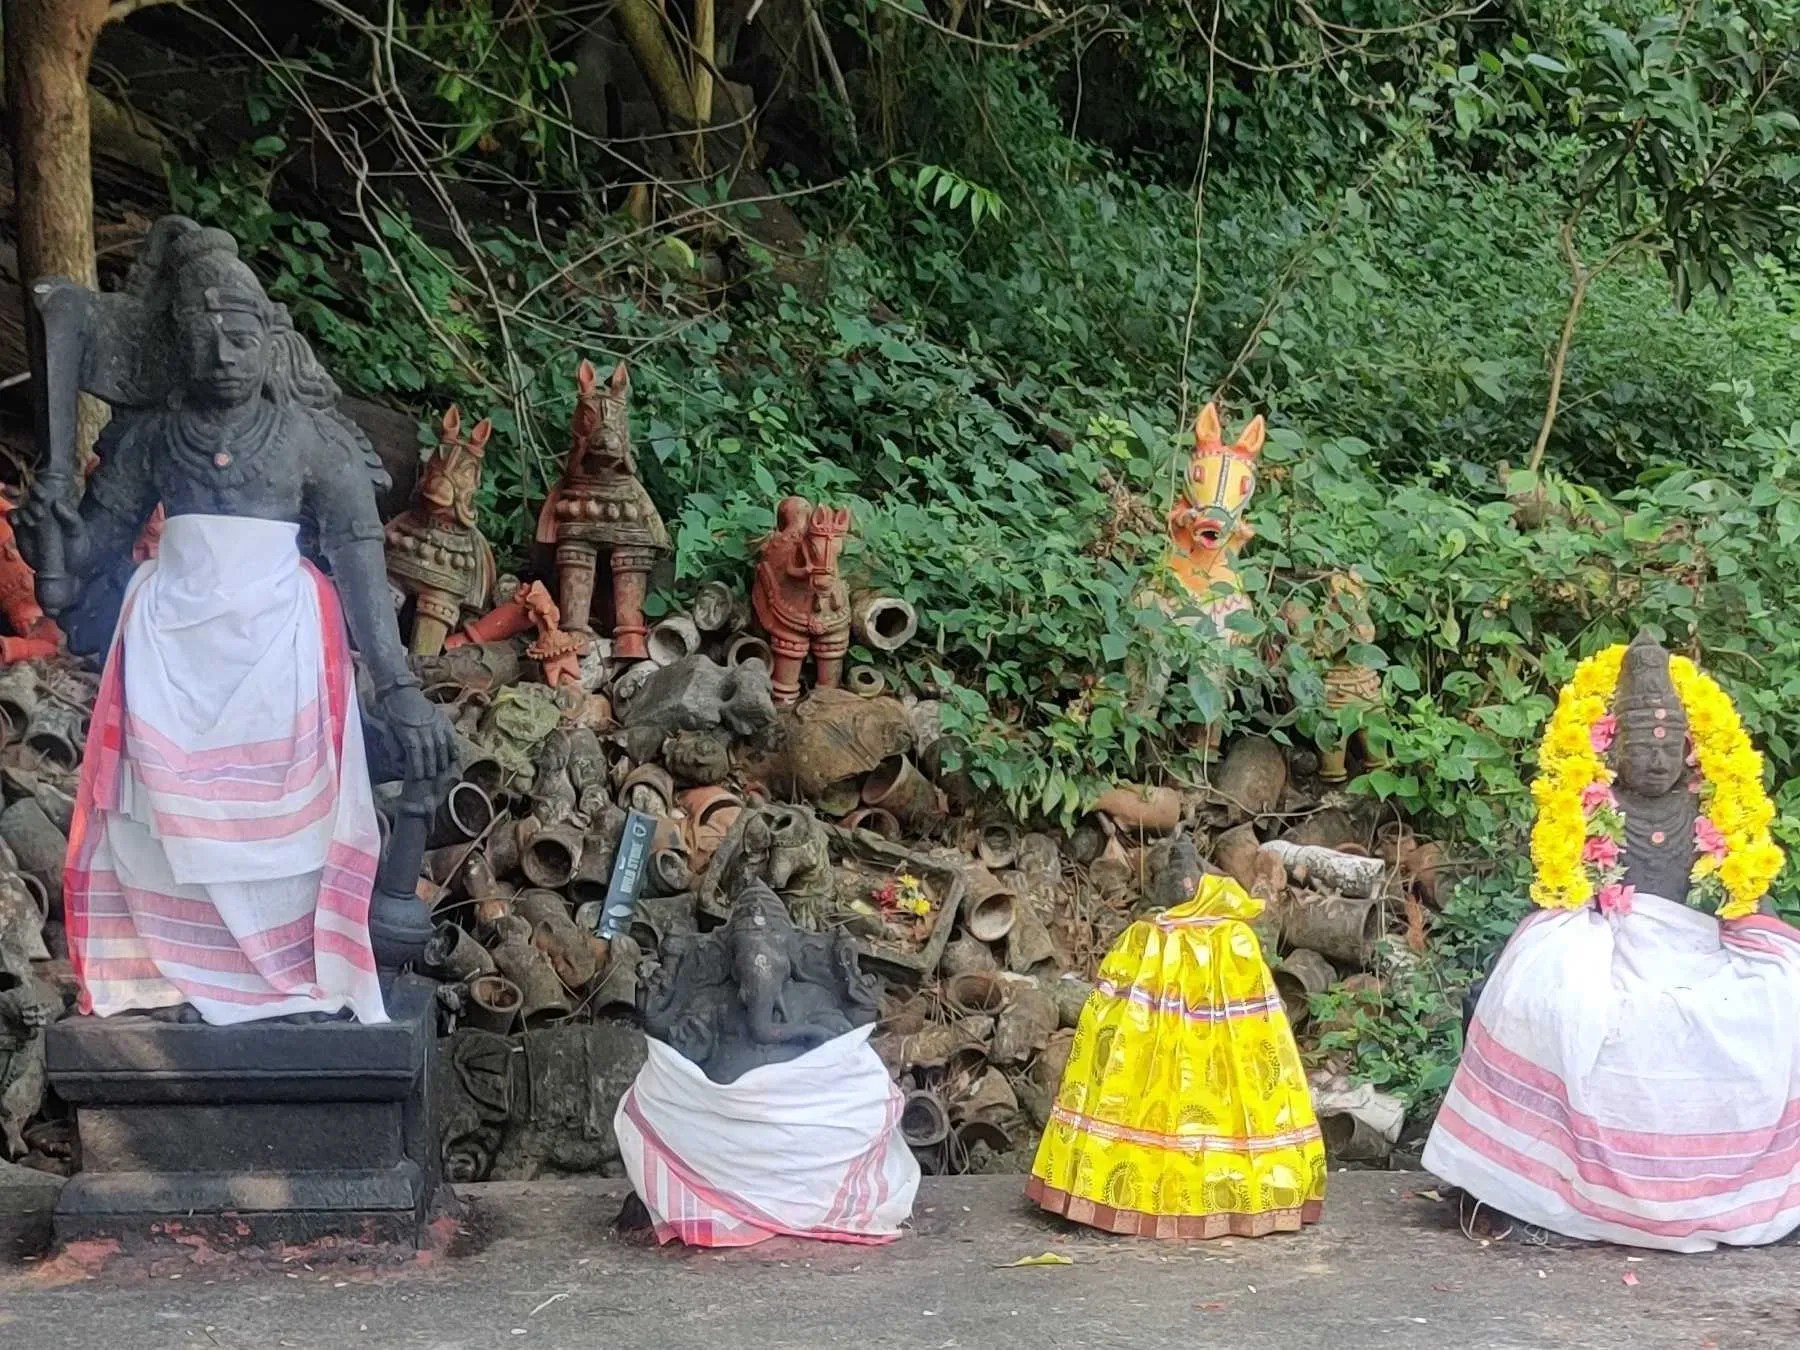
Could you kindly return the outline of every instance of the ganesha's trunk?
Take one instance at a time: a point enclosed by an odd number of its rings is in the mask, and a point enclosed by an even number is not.
[[[738,984],[752,1039],[759,1044],[775,1044],[812,1040],[816,1038],[812,1029],[804,1026],[796,1027],[786,1022],[782,1005],[782,993],[788,974],[787,963],[775,960],[766,950],[740,956],[737,965]]]

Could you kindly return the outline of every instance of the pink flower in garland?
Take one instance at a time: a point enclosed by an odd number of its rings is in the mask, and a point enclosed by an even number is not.
[[[1620,846],[1613,840],[1605,836],[1591,836],[1586,840],[1583,852],[1583,861],[1606,870],[1616,865],[1620,856]]]
[[[1601,887],[1596,896],[1596,903],[1603,914],[1623,917],[1631,913],[1636,887],[1615,882]]]
[[[1696,819],[1694,830],[1696,848],[1703,853],[1723,858],[1728,850],[1727,842],[1723,834],[1709,818],[1702,816]]]
[[[1617,717],[1612,714],[1606,714],[1596,721],[1589,728],[1590,742],[1594,751],[1598,754],[1606,754],[1610,749],[1616,736],[1617,728]]]
[[[1604,782],[1595,782],[1588,785],[1583,791],[1581,799],[1581,807],[1585,815],[1590,815],[1602,807],[1614,807],[1617,803],[1612,788]]]

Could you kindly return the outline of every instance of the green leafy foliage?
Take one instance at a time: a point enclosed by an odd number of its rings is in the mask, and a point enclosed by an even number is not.
[[[239,160],[178,178],[183,207],[234,230],[342,381],[428,413],[451,401],[495,419],[483,521],[503,555],[518,558],[567,431],[578,359],[630,358],[634,427],[644,478],[677,537],[677,575],[743,583],[778,498],[793,491],[853,508],[846,572],[917,603],[922,635],[890,674],[939,699],[971,779],[1024,815],[1066,820],[1118,780],[1201,781],[1201,727],[1262,731],[1290,741],[1331,734],[1319,659],[1281,631],[1282,604],[1348,567],[1368,581],[1378,641],[1354,658],[1381,671],[1387,707],[1337,718],[1365,724],[1389,762],[1351,784],[1446,842],[1463,883],[1433,928],[1431,951],[1373,991],[1320,1004],[1364,1075],[1424,1105],[1441,1089],[1457,1049],[1456,1000],[1523,911],[1531,758],[1557,689],[1581,656],[1648,623],[1722,677],[1768,757],[1785,844],[1800,838],[1800,416],[1790,374],[1800,290],[1770,247],[1785,241],[1785,121],[1744,104],[1760,75],[1731,35],[1747,8],[1693,7],[1688,30],[1575,4],[1534,14],[1535,32],[1375,4],[1213,12],[1140,0],[1087,58],[1048,41],[1022,53],[954,41],[911,23],[839,17],[869,55],[871,93],[840,182],[794,199],[818,245],[802,281],[746,237],[756,209],[714,183],[683,185],[677,218],[659,231],[590,204],[543,230],[469,220],[467,237],[446,244],[391,197],[348,232],[269,205],[270,172],[302,130],[297,111],[270,97],[266,137]],[[1241,572],[1253,604],[1228,643],[1158,602],[1163,532],[1196,403],[1217,393],[1234,425],[1258,411],[1271,419]],[[485,35],[482,7],[432,6],[399,79],[454,112],[445,162],[470,176],[498,162],[560,182],[555,117],[537,117],[561,79],[550,50]],[[1658,220],[1688,312],[1674,315],[1665,271],[1636,253],[1596,278],[1582,310],[1548,454],[1549,519],[1524,530],[1506,496],[1546,405],[1545,353],[1568,307],[1568,270],[1555,234],[1576,193],[1622,175],[1638,186],[1622,220],[1580,219],[1589,249]],[[752,261],[726,301],[704,284],[702,261],[728,238]],[[1704,148],[1761,139],[1750,173],[1706,176]],[[1111,62],[1103,107],[1077,107],[1072,80],[1082,59]],[[1210,124],[1219,149],[1197,206],[1193,167]],[[1800,867],[1780,883],[1783,909],[1800,913]],[[1738,281],[1726,306],[1713,263],[1728,258]]]

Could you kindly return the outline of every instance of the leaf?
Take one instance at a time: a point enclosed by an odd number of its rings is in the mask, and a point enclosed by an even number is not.
[[[1049,1266],[1071,1266],[1075,1263],[1072,1258],[1058,1253],[1046,1252],[1039,1255],[1023,1257],[996,1268],[1003,1269]]]

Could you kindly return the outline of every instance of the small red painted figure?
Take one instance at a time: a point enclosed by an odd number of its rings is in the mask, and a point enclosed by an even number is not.
[[[815,686],[825,689],[839,686],[849,642],[851,617],[847,587],[838,573],[838,558],[852,519],[847,508],[813,507],[804,497],[790,496],[778,505],[775,532],[764,541],[753,584],[752,603],[758,623],[767,632],[774,655],[773,688],[776,704],[792,704],[799,696],[801,669],[810,653],[815,663]]]
[[[463,437],[460,409],[452,404],[442,419],[439,445],[420,473],[413,506],[389,523],[386,529],[387,569],[390,581],[415,603],[410,652],[417,657],[435,655],[443,649],[446,635],[455,629],[465,608],[478,611],[485,608],[496,575],[492,550],[476,526],[476,493],[480,484],[486,445],[493,429],[485,417]]]
[[[527,649],[527,655],[541,663],[543,683],[552,688],[581,685],[580,659],[588,647],[584,637],[561,630],[558,607],[542,584],[534,581],[521,589],[517,598],[537,630],[538,637]]]
[[[561,615],[570,634],[591,633],[591,612],[600,556],[605,553],[612,586],[613,656],[622,660],[642,660],[648,656],[643,608],[651,566],[671,548],[668,534],[651,499],[637,478],[628,425],[629,376],[624,362],[618,364],[609,380],[602,386],[591,363],[583,359],[578,371],[578,397],[572,425],[572,443],[563,474],[539,513],[537,542],[554,545]]]
[[[0,496],[0,608],[12,635],[0,638],[0,665],[54,657],[61,648],[62,636],[55,622],[47,617],[36,599],[34,574],[19,552],[9,517],[15,504]]]

